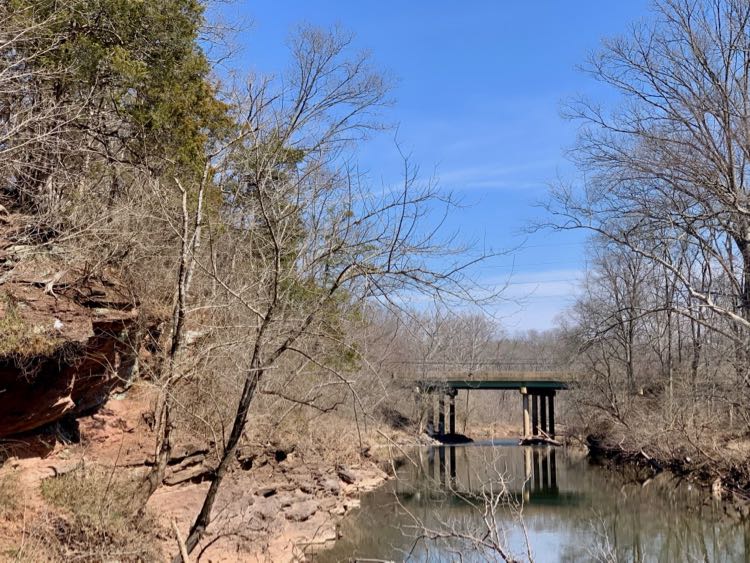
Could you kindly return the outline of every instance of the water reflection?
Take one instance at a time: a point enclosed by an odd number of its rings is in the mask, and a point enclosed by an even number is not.
[[[561,491],[558,482],[557,449],[528,447],[519,449],[523,451],[522,456],[509,456],[506,449],[499,450],[495,448],[485,450],[468,447],[442,446],[428,449],[415,455],[416,470],[401,472],[401,482],[396,485],[396,491],[403,497],[411,498],[408,491],[415,487],[421,490],[420,501],[431,502],[448,493],[464,499],[477,497],[485,493],[490,484],[502,482],[510,487],[509,498],[517,504],[552,505],[573,505],[580,501],[580,494],[574,487]]]
[[[561,449],[543,447],[446,446],[415,450],[412,460],[400,469],[398,479],[362,498],[362,508],[342,522],[342,539],[330,550],[315,555],[314,561],[345,561],[356,558],[389,560],[438,561],[456,561],[456,544],[415,541],[415,521],[435,529],[447,525],[479,530],[483,522],[481,510],[489,487],[496,487],[502,482],[510,502],[498,507],[497,518],[507,543],[516,555],[523,556],[525,551],[524,535],[517,518],[517,508],[521,509],[535,560],[541,562],[593,561],[750,561],[750,535],[746,526],[725,518],[720,506],[707,501],[701,493],[682,485],[665,475],[646,483],[594,466],[581,456]],[[484,561],[489,554],[460,551],[464,561]]]

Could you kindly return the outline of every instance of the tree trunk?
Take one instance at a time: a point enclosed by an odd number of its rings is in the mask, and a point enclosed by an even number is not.
[[[741,288],[738,306],[739,309],[738,314],[744,319],[750,321],[750,238],[744,237],[735,237],[735,241],[739,249],[742,260],[742,273]],[[742,326],[736,326],[737,340],[735,347],[735,358],[737,379],[746,386],[750,386],[747,344],[747,330]],[[743,226],[742,232],[745,233],[749,230]]]
[[[200,512],[190,530],[186,543],[188,553],[192,552],[199,542],[211,521],[211,512],[224,477],[234,457],[247,421],[247,415],[259,381],[263,374],[263,370],[259,369],[259,363],[255,358],[251,364],[251,368],[246,377],[241,398],[238,406],[230,436],[219,464],[211,479],[211,483]],[[179,563],[183,558],[179,554],[173,559],[173,563]]]
[[[137,490],[136,496],[137,515],[142,516],[145,511],[147,502],[163,481],[172,450],[171,436],[172,432],[171,407],[167,388],[161,386],[154,411],[155,419],[154,423],[155,427],[156,440],[154,452],[154,464]]]

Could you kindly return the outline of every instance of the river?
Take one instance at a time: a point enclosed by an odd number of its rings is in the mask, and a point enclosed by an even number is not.
[[[322,563],[353,560],[398,561],[473,561],[500,560],[496,550],[479,547],[470,537],[494,540],[520,560],[528,560],[529,552],[536,562],[620,561],[647,562],[750,562],[750,532],[747,525],[726,516],[723,506],[707,497],[706,493],[665,473],[646,481],[593,463],[581,453],[559,448],[514,446],[508,440],[414,450],[397,472],[399,477],[361,498],[361,507],[345,518],[341,525],[341,538],[331,549],[315,554],[313,560]],[[451,529],[453,537],[420,540],[427,530],[441,534]],[[486,510],[494,502],[499,502],[494,510]]]

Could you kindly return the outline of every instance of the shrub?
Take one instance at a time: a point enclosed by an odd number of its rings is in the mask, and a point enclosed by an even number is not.
[[[66,514],[55,517],[50,526],[58,544],[59,555],[65,560],[98,561],[115,558],[120,561],[153,561],[162,559],[156,536],[159,528],[152,516],[137,518],[133,516],[133,502],[138,482],[132,478],[118,474],[114,470],[96,466],[78,469],[65,475],[43,481],[41,489],[44,498],[64,510]]]

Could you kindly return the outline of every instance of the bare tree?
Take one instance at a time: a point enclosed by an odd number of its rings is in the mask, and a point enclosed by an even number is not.
[[[583,397],[594,434],[609,433],[614,448],[652,448],[666,459],[695,459],[721,469],[732,457],[714,440],[706,439],[713,432],[738,432],[734,419],[748,420],[748,359],[750,269],[747,174],[748,170],[747,105],[750,94],[748,79],[750,8],[746,2],[731,0],[665,0],[655,2],[652,19],[634,26],[625,37],[605,41],[602,51],[591,58],[586,70],[620,95],[621,104],[612,112],[586,99],[570,104],[569,114],[583,123],[580,139],[571,154],[583,173],[582,189],[562,183],[552,190],[550,226],[557,229],[586,229],[596,235],[592,240],[601,258],[588,279],[585,294],[576,307],[574,325],[584,372],[589,372],[599,397]],[[642,383],[626,394],[618,382],[634,378]],[[620,276],[630,264],[639,264],[637,276]],[[678,453],[681,447],[693,456]],[[608,260],[615,268],[603,268]],[[675,437],[668,444],[663,436]]]
[[[373,192],[352,163],[352,150],[367,131],[379,127],[374,112],[385,102],[386,86],[381,77],[370,70],[366,57],[345,58],[350,38],[340,32],[326,33],[304,27],[292,44],[294,63],[291,73],[279,81],[253,79],[232,98],[241,133],[212,163],[213,183],[221,192],[220,225],[205,223],[196,215],[191,228],[183,227],[181,235],[185,273],[178,273],[172,338],[179,338],[181,300],[192,291],[196,298],[190,307],[223,312],[210,321],[215,328],[223,327],[226,350],[235,350],[244,371],[229,430],[221,445],[215,469],[209,474],[210,489],[186,540],[188,552],[198,544],[211,520],[211,513],[219,491],[245,431],[250,409],[259,388],[273,387],[280,368],[297,358],[340,380],[338,384],[347,385],[330,349],[351,350],[339,328],[340,320],[358,312],[369,300],[399,309],[405,300],[418,294],[446,300],[469,298],[471,281],[464,273],[472,262],[462,261],[457,248],[438,236],[439,221],[432,225],[428,215],[435,212],[435,204],[451,205],[430,183],[419,183],[415,169],[404,159],[405,175],[401,187]],[[168,449],[169,423],[158,424],[161,459]],[[210,288],[202,298],[191,287],[181,288],[192,279],[202,279],[200,287]],[[439,270],[430,264],[434,256],[441,256],[442,266]],[[172,394],[176,377],[163,393]],[[195,247],[202,235],[206,240],[202,248]]]
[[[624,99],[618,111],[610,113],[586,100],[571,105],[571,115],[586,124],[573,156],[588,176],[583,196],[563,185],[554,192],[555,204],[551,207],[560,228],[588,228],[667,270],[671,282],[677,283],[689,299],[672,305],[672,310],[736,340],[740,382],[747,378],[745,351],[750,317],[750,229],[748,219],[746,108],[750,94],[747,77],[749,8],[746,2],[731,0],[665,0],[656,3],[652,22],[635,25],[627,37],[606,41],[602,52],[592,58],[587,70],[597,79],[613,87]],[[699,257],[700,267],[687,269],[682,265],[685,251]],[[697,311],[700,307],[713,313],[711,318]]]

